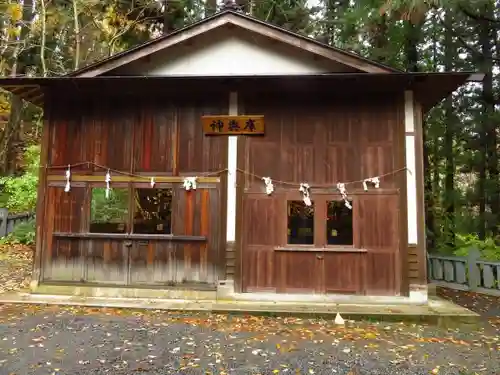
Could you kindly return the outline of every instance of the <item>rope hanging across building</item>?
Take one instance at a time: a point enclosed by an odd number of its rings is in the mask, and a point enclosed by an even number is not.
[[[236,171],[263,181],[265,185],[267,195],[271,195],[274,191],[274,183],[284,185],[297,187],[302,196],[303,201],[306,206],[311,206],[310,188],[330,188],[335,187],[340,194],[347,208],[352,209],[351,201],[348,198],[348,194],[346,186],[358,183],[362,183],[366,192],[369,184],[378,189],[380,185],[380,179],[408,169],[404,167],[384,174],[355,181],[345,182],[339,182],[335,185],[329,184],[321,184],[312,186],[305,182],[298,184],[293,182],[278,180],[274,180],[270,177],[260,176],[254,173],[236,167]],[[109,198],[112,183],[111,172],[116,174],[123,175],[140,179],[149,180],[152,189],[156,185],[155,177],[139,175],[124,171],[117,170],[89,161],[72,164],[57,166],[45,166],[46,169],[66,169],[65,178],[66,176],[65,192],[71,191],[71,169],[82,165],[93,166],[106,171],[104,182],[106,183],[106,198]],[[183,186],[186,191],[196,190],[197,186],[197,179],[201,177],[218,176],[225,172],[231,173],[225,168],[219,171],[202,173],[196,176],[184,177]]]
[[[65,165],[45,166],[40,167],[48,170],[59,169],[70,169],[81,166],[93,166],[108,172],[149,181],[155,177],[141,175],[128,172],[129,171],[121,171],[101,165],[91,161],[83,162]],[[342,182],[346,186],[354,184],[363,183],[370,179],[378,178],[381,179],[409,169],[406,166],[380,175],[363,179],[346,182]],[[210,177],[219,176],[226,172],[230,171],[226,168],[212,172],[206,172],[200,173],[192,177]],[[272,183],[275,184],[291,186],[299,188],[303,183],[290,182],[290,181],[277,180],[271,179]],[[250,176],[260,180],[264,180],[268,178],[236,167],[236,171],[248,176]],[[337,184],[315,184],[313,185],[309,185],[310,188],[330,188]]]

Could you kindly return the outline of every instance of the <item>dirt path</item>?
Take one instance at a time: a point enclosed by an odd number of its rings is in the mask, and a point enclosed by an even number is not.
[[[19,245],[12,246],[0,245],[0,294],[25,289],[29,286],[30,279],[32,268],[33,248],[27,246]]]
[[[496,334],[500,336],[500,297],[497,297],[476,293],[460,291],[444,288],[438,288],[437,292],[440,297],[450,300],[479,314],[483,317],[486,327],[489,326],[496,331]]]

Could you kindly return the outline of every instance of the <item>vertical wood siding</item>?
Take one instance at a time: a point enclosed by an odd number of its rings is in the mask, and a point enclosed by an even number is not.
[[[286,203],[290,196],[300,199],[297,185],[304,181],[311,185],[332,184],[331,188],[313,189],[312,198],[322,202],[341,199],[335,188],[336,182],[349,182],[380,175],[404,167],[404,155],[400,138],[403,133],[403,103],[394,97],[367,98],[367,100],[334,98],[264,98],[260,96],[240,95],[245,114],[264,114],[266,121],[266,134],[262,137],[248,137],[244,139],[244,169],[259,176],[269,176],[275,181],[276,193],[268,197],[261,179],[244,176],[242,238],[241,245],[243,291],[271,291],[293,293],[338,293],[384,295],[400,294],[408,276],[402,274],[402,252],[407,250],[401,243],[402,229],[406,224],[406,218],[400,210],[401,200],[399,190],[405,185],[404,172],[382,178],[380,191],[364,193],[361,182],[347,187],[349,195],[353,200],[354,251],[313,250],[305,251],[282,251],[278,248],[286,245]],[[315,237],[326,235],[321,223],[316,223],[322,234],[315,233]],[[298,184],[294,186],[279,184],[279,180]]]
[[[206,241],[176,241],[157,239],[132,240],[109,238],[92,238],[88,237],[91,187],[90,182],[73,183],[70,193],[64,193],[63,184],[51,184],[47,190],[47,202],[45,206],[45,230],[43,252],[43,280],[125,285],[215,285],[218,270],[225,266],[219,262],[221,203],[226,191],[218,184],[200,185],[196,191],[186,192],[179,183],[173,185],[172,234],[178,235],[207,237]],[[122,97],[98,98],[92,101],[83,99],[66,100],[60,96],[55,96],[49,125],[50,139],[47,174],[64,174],[66,165],[90,161],[109,168],[131,173],[155,176],[169,176],[196,175],[223,170],[227,163],[227,146],[224,138],[204,137],[199,120],[202,115],[227,113],[227,95],[178,97],[145,94],[141,97],[128,98]],[[105,175],[106,170],[85,164],[72,169],[73,174]],[[60,233],[80,233],[81,236],[64,236]],[[116,173],[111,170],[112,184]]]

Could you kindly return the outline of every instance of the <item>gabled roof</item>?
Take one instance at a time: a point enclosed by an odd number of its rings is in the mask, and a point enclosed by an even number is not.
[[[316,40],[284,29],[240,12],[229,9],[215,14],[200,21],[178,30],[102,60],[71,73],[67,76],[76,77],[95,77],[162,50],[224,26],[231,26],[240,28],[298,48],[308,52],[367,73],[381,73],[402,72],[399,70],[365,58],[359,55],[334,47],[327,45]]]
[[[225,10],[201,21],[88,66],[62,77],[10,77],[0,78],[0,87],[38,106],[43,106],[45,93],[50,89],[64,92],[78,88],[90,88],[94,91],[102,88],[117,90],[139,82],[146,84],[178,89],[179,80],[189,81],[203,79],[214,84],[224,82],[247,85],[254,81],[271,88],[278,87],[280,82],[296,82],[298,87],[322,88],[328,91],[343,90],[348,87],[361,92],[381,93],[388,91],[414,90],[417,99],[423,106],[426,111],[467,81],[482,81],[484,75],[469,72],[419,73],[408,73],[370,60],[357,55],[322,43],[315,40],[286,30],[233,10]],[[237,76],[201,77],[167,76],[155,77],[133,76],[120,76],[111,74],[113,70],[170,47],[217,29],[225,31],[226,28],[237,27],[248,32],[260,35],[312,54],[351,68],[349,72],[325,73],[314,75]]]

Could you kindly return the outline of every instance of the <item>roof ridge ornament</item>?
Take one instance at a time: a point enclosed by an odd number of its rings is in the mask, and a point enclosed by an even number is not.
[[[223,3],[223,4],[220,10],[221,12],[224,11],[228,10],[237,11],[242,11],[241,6],[237,4],[234,0],[224,0]]]

